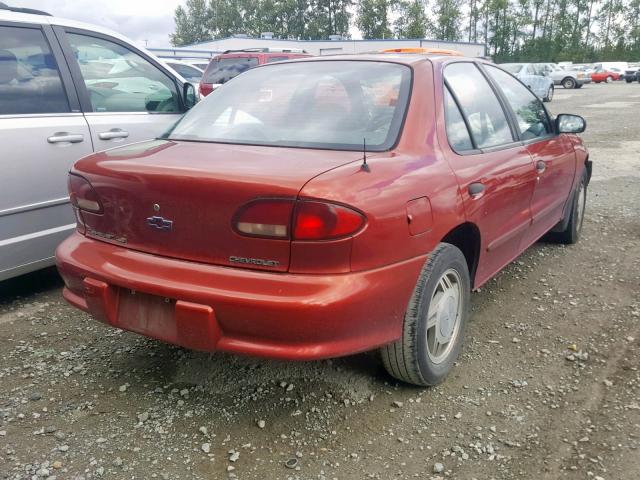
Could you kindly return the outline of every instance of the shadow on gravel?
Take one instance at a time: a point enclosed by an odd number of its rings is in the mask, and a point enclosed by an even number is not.
[[[16,300],[38,295],[63,286],[63,282],[55,267],[44,269],[0,282],[0,307],[4,306],[11,303]]]

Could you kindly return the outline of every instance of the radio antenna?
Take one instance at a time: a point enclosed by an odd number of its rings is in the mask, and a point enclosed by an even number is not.
[[[367,159],[366,142],[366,137],[364,137],[363,140],[363,164],[361,165],[361,169],[368,172],[370,171],[370,169],[367,163]]]

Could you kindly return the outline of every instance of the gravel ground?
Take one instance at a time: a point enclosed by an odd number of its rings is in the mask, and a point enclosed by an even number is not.
[[[464,352],[447,382],[435,388],[421,389],[393,382],[384,372],[376,353],[322,362],[292,363],[192,352],[105,327],[62,302],[60,281],[52,269],[0,284],[0,478],[225,479],[440,479],[578,479],[637,480],[640,476],[640,310],[640,129],[637,118],[640,95],[639,84],[589,85],[580,90],[558,90],[550,108],[556,113],[573,112],[584,115],[589,125],[584,137],[595,165],[583,234],[580,244],[569,247],[538,243],[472,297],[473,310]]]

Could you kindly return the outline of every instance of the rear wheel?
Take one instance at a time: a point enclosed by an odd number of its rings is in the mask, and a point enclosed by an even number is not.
[[[607,76],[606,78],[606,82],[609,83],[611,83],[613,81],[613,77],[611,76]]]
[[[457,247],[447,243],[440,243],[430,255],[419,277],[405,314],[401,339],[381,348],[381,354],[384,366],[390,375],[402,381],[421,386],[435,385],[443,381],[451,369],[461,349],[464,330],[468,316],[470,297],[470,279],[465,257]]]
[[[546,95],[543,99],[544,102],[551,102],[553,98],[554,93],[554,89],[553,85],[551,85],[548,90]]]
[[[633,79],[631,78],[625,78],[626,83],[632,83]]]
[[[566,77],[568,78],[563,79],[562,84],[563,88],[568,89],[572,89],[576,87],[576,83],[574,79],[570,77]]]
[[[586,169],[585,169],[573,198],[568,224],[564,230],[559,232],[551,232],[548,236],[549,240],[557,243],[570,244],[575,244],[579,239],[583,223],[586,204],[587,194],[588,177]]]

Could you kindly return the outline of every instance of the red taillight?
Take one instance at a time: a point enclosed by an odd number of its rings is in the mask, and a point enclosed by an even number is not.
[[[94,213],[102,213],[102,207],[97,194],[87,179],[75,174],[69,174],[68,181],[68,186],[71,203],[78,209]]]
[[[233,223],[236,231],[242,235],[260,237],[286,239],[290,237],[290,227],[293,208],[295,202],[291,199],[260,199],[251,202],[242,207],[236,215]]]
[[[213,91],[213,87],[211,84],[207,84],[203,82],[202,81],[199,85],[200,94],[204,97],[211,93]]]
[[[234,218],[233,225],[236,232],[242,235],[266,238],[302,240],[308,241],[319,240],[328,240],[345,237],[356,233],[364,226],[366,219],[362,214],[346,206],[320,201],[295,201],[291,199],[260,199],[251,202],[241,208]]]
[[[354,234],[364,226],[365,218],[362,214],[350,208],[340,205],[317,201],[301,201],[297,203],[294,221],[293,236],[294,240],[326,240],[349,236]]]

